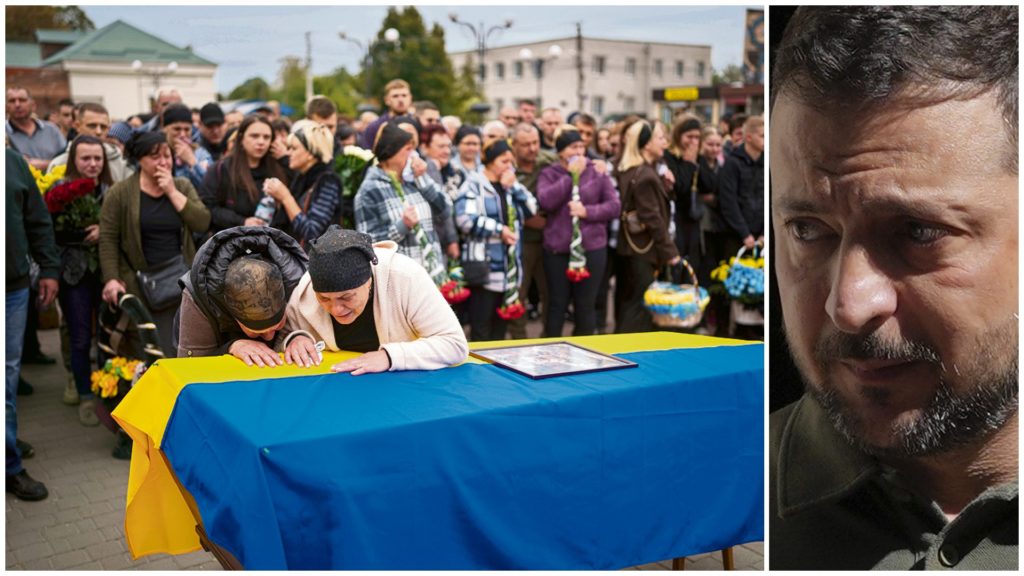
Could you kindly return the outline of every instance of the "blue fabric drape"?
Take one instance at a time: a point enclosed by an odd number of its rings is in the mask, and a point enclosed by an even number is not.
[[[248,569],[612,569],[714,550],[763,538],[763,345],[751,345],[622,354],[640,367],[536,381],[491,365],[466,365],[437,371],[392,373],[355,377],[342,374],[185,386],[166,428],[163,448],[178,478],[195,498],[210,538],[233,553]]]

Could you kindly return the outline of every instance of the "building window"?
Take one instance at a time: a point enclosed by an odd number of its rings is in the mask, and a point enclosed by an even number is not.
[[[604,98],[601,96],[594,96],[592,99],[592,113],[596,116],[600,116],[604,114]]]
[[[518,80],[518,79],[522,79],[523,75],[524,63],[521,61],[515,61],[514,66],[513,77]]]
[[[697,74],[699,78],[704,78],[705,72],[705,64],[702,60],[701,62],[698,62]]]
[[[634,76],[636,75],[636,58],[627,58],[625,65],[625,71],[627,75]]]
[[[603,75],[605,72],[606,60],[604,56],[594,56],[593,63],[593,71],[594,73]]]
[[[681,78],[684,74],[684,60],[677,60],[675,63],[675,72],[677,77]]]
[[[625,112],[635,112],[635,97],[630,96],[625,98],[624,101]]]
[[[663,72],[663,61],[660,59],[654,59],[654,72],[658,77],[662,76]]]
[[[503,80],[505,76],[505,65],[503,62],[495,63],[495,76],[497,80]]]

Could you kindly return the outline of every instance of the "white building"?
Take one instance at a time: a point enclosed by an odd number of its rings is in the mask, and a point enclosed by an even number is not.
[[[123,119],[133,114],[150,111],[150,99],[159,86],[173,86],[179,90],[186,105],[197,108],[216,99],[216,86],[213,78],[218,66],[186,49],[176,46],[119,20],[85,35],[66,48],[46,58],[40,65],[40,69],[58,69],[67,73],[71,98],[76,102],[95,102],[105,105],[113,119]]]
[[[576,36],[545,41],[488,48],[484,57],[485,73],[481,86],[494,116],[504,106],[515,106],[521,98],[539,100],[540,108],[557,107],[565,114],[578,110],[584,111],[594,116],[600,121],[609,116],[637,112],[653,117],[659,112],[652,95],[655,90],[676,86],[711,87],[711,46],[703,45],[611,40],[583,37],[579,48]],[[472,58],[475,67],[479,65],[479,56],[476,50],[449,53],[456,70],[461,70],[468,58]],[[543,59],[540,76],[536,72],[538,59]]]

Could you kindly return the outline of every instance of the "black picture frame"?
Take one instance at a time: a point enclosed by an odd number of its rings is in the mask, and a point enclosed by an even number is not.
[[[469,351],[472,356],[533,379],[541,379],[569,375],[636,367],[637,363],[607,354],[566,341],[556,341],[543,343],[473,350]]]

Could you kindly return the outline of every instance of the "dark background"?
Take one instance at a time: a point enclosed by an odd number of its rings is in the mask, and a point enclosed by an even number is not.
[[[768,380],[769,392],[769,412],[772,412],[798,399],[803,391],[803,384],[790,355],[782,326],[782,311],[774,265],[774,242],[769,242],[769,305],[771,310],[767,334],[769,341],[769,360],[770,364]],[[769,67],[775,60],[775,54],[790,18],[797,6],[769,6]],[[773,232],[770,208],[771,186],[769,177],[769,227]]]

